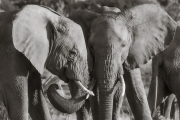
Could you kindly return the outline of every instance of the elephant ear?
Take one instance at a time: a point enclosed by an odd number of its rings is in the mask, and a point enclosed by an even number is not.
[[[16,49],[27,57],[35,68],[39,71],[38,72],[42,74],[44,69],[44,67],[49,51],[49,38],[52,30],[50,30],[52,25],[48,24],[49,22],[46,17],[44,11],[45,9],[47,13],[51,11],[47,10],[44,8],[36,6],[25,6],[21,11],[16,14],[16,17],[14,21],[13,22],[13,28],[12,32],[13,36],[13,42]]]
[[[127,58],[125,62],[127,68],[132,69],[136,68],[143,64],[147,63],[151,58],[159,52],[165,49],[171,42],[173,38],[175,30],[177,25],[175,21],[158,5],[150,4],[145,4],[130,9],[124,12],[125,17],[127,21],[127,25],[130,30],[131,30],[132,34],[131,33],[132,42],[129,49],[129,53]]]
[[[85,10],[78,10],[74,12],[69,15],[69,18],[81,26],[82,30],[83,30],[84,36],[86,40],[87,41],[89,37],[91,24],[94,20],[100,16],[100,14]]]

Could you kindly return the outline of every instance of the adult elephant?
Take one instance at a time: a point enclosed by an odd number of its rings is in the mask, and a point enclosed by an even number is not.
[[[126,94],[132,110],[136,120],[152,120],[143,84],[141,78],[141,74],[139,68],[140,65],[144,64],[155,55],[166,47],[170,43],[177,25],[175,21],[159,6],[150,4],[145,4],[143,5],[137,6],[126,11],[118,14],[100,14],[89,11],[84,11],[80,10],[75,12],[71,14],[69,18],[73,20],[77,23],[81,25],[86,39],[86,43],[90,50],[91,51],[94,64],[93,65],[93,71],[92,75],[97,81],[95,93],[97,97],[92,97],[94,101],[92,105],[91,104],[94,120],[116,120],[119,116],[119,112],[123,96],[123,89],[124,87],[122,74],[125,78],[126,90]],[[55,97],[54,99],[58,101]]]
[[[153,58],[152,63],[152,69],[153,73],[152,74],[152,78],[151,85],[149,90],[148,99],[149,104],[151,112],[153,113],[156,107],[163,99],[165,97],[171,94],[172,93],[174,93],[178,101],[178,105],[180,106],[180,102],[179,85],[180,78],[179,73],[180,68],[179,59],[180,61],[179,54],[180,56],[179,51],[180,45],[179,41],[180,37],[179,32],[180,34],[180,29],[179,25],[178,25],[173,41],[169,46],[169,47],[164,50],[165,51],[160,52],[157,56]]]
[[[7,108],[8,113],[11,120],[28,120],[28,112],[33,120],[51,120],[46,104],[46,102],[42,93],[41,78],[44,68],[46,68],[61,79],[65,81],[73,81],[80,86],[85,83],[84,80],[88,82],[89,76],[87,60],[87,52],[84,38],[82,30],[79,25],[50,9],[34,5],[29,5],[20,10],[9,12],[4,12],[0,13],[0,27],[2,28],[0,32],[0,96],[0,100]],[[92,95],[93,93],[85,88],[85,92],[81,90],[81,99],[85,99],[85,96],[87,93]]]

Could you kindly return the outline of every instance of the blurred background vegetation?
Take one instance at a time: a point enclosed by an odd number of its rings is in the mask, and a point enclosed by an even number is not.
[[[180,0],[0,0],[0,12],[6,11],[10,11],[22,8],[24,5],[31,4],[43,5],[47,6],[68,17],[69,13],[70,13],[75,10],[80,9],[93,9],[93,4],[98,4],[104,6],[116,7],[121,9],[121,11],[123,11],[134,6],[147,3],[158,4],[160,4],[165,10],[175,21],[179,21],[180,19]],[[141,66],[142,76],[143,82],[147,93],[149,86],[149,85],[151,78],[151,65],[150,67],[151,60],[149,63],[143,66]],[[49,109],[52,116],[53,120],[75,120],[76,118],[75,114],[71,115],[63,114],[57,111],[49,104]],[[121,113],[123,117],[122,120],[129,120],[133,119],[133,117],[127,101],[125,97]],[[0,102],[0,120],[8,120],[6,109],[2,106]],[[63,83],[59,83],[65,91],[64,93],[68,94],[69,96],[67,85]]]
[[[97,4],[116,7],[120,8],[122,10],[126,10],[124,9],[130,8],[137,5],[148,3],[160,4],[172,17],[173,19],[178,20],[180,19],[180,13],[179,15],[180,5],[180,0],[0,0],[0,10],[3,11],[8,11],[20,8],[27,4],[31,4],[44,5],[48,6],[60,13],[64,14],[66,17],[72,11],[76,9],[91,9],[93,6],[93,4]]]

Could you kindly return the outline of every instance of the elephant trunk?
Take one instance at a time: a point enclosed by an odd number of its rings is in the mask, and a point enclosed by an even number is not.
[[[89,90],[83,86],[80,81],[75,81],[76,84],[72,83],[73,84],[69,83],[69,85],[74,85],[70,87],[75,88],[73,89],[75,90],[71,91],[73,95],[73,98],[69,99],[66,99],[59,95],[57,91],[58,87],[58,85],[54,84],[50,85],[50,86],[47,91],[47,95],[52,105],[58,110],[64,113],[68,113],[70,114],[77,111],[81,108],[85,101],[89,96],[90,95],[94,95],[92,91],[89,91],[92,90],[94,86],[96,81],[94,80],[93,79],[91,83],[90,81],[89,89],[91,89]]]
[[[86,98],[86,94],[82,95],[81,95],[80,91],[76,93],[78,94],[74,95],[76,96],[70,99],[66,99],[59,95],[57,91],[58,87],[58,85],[57,84],[54,84],[50,85],[50,86],[47,91],[47,94],[48,98],[53,106],[59,111],[61,112],[70,114],[77,111],[81,108],[84,103]]]
[[[95,78],[97,81],[99,100],[99,120],[112,120],[113,116],[113,109],[114,95],[117,89],[116,90],[116,85],[118,81],[118,80],[123,81],[125,80],[121,77],[123,73],[123,69],[120,58],[122,57],[116,57],[121,55],[118,54],[118,55],[114,53],[115,50],[111,47],[104,51],[108,54],[104,55],[104,54],[101,55],[99,54],[95,56],[96,60],[95,63],[94,74]],[[124,83],[123,86],[125,85]]]
[[[121,93],[122,99],[125,93],[125,84],[124,79],[122,75],[119,76],[121,77],[117,79],[120,81],[118,81],[111,79],[107,80],[110,81],[108,80],[113,81],[117,81],[113,84],[99,84],[99,106],[100,112],[99,116],[100,114],[99,119],[102,120],[111,120],[113,116],[113,109],[114,93],[116,92],[117,88],[121,86],[121,91],[122,89]]]
[[[113,102],[113,97],[114,99],[113,95],[113,91],[112,93],[113,89],[112,84],[100,84],[98,85],[99,87],[99,111],[100,109],[99,114],[99,120],[112,120]]]

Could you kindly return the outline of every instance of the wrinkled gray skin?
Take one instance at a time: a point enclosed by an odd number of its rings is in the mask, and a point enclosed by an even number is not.
[[[139,66],[146,63],[151,57],[155,55],[160,51],[164,49],[166,45],[170,43],[174,34],[176,27],[176,22],[172,20],[168,14],[157,5],[151,5],[145,4],[140,6],[135,7],[117,15],[113,14],[107,14],[101,15],[101,14],[88,11],[77,11],[71,14],[69,18],[81,25],[83,30],[86,41],[87,46],[89,47],[92,58],[93,63],[92,74],[93,78],[98,81],[94,89],[95,95],[92,99],[91,104],[93,115],[94,120],[116,120],[120,117],[119,112],[121,105],[123,96],[121,96],[122,90],[121,91],[122,84],[118,81],[120,75],[124,74],[125,81],[126,85],[126,95],[136,120],[152,120],[145,92],[141,78],[141,74],[139,68]],[[90,61],[92,59],[87,59]]]
[[[179,41],[180,37],[180,27],[178,26],[172,43],[170,44],[168,48],[161,52],[155,57],[153,58],[152,63],[152,69],[153,73],[152,74],[152,78],[151,85],[149,90],[148,99],[149,104],[151,112],[153,113],[157,105],[161,104],[160,103],[163,99],[165,97],[172,93],[174,93],[175,94],[178,101],[179,107],[180,105],[179,87],[180,77],[179,73],[180,63],[179,65],[180,57],[179,59],[180,52],[179,54],[180,45]]]
[[[46,102],[42,93],[41,75],[43,72],[44,68],[46,68],[65,82],[70,81],[82,81],[86,80],[88,81],[89,77],[87,59],[87,52],[84,38],[82,30],[79,25],[50,9],[34,5],[29,5],[18,11],[6,12],[0,12],[0,27],[3,28],[0,32],[0,96],[0,100],[7,108],[8,113],[11,120],[28,120],[28,112],[33,120],[51,120],[51,119]],[[81,90],[81,95],[86,94]]]

